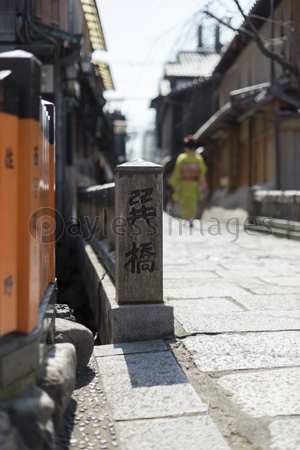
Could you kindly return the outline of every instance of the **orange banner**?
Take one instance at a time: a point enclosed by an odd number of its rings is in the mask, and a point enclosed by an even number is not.
[[[18,210],[20,219],[18,223],[18,319],[17,330],[25,333],[29,333],[38,326],[38,316],[40,297],[39,282],[39,238],[38,234],[39,204],[39,192],[40,172],[39,168],[40,160],[40,125],[38,121],[34,119],[19,119],[19,163],[20,167],[19,176],[19,187]]]
[[[18,117],[4,112],[0,112],[0,336],[10,332],[15,331],[17,323],[17,230],[17,214],[18,174],[19,161],[18,160]]]

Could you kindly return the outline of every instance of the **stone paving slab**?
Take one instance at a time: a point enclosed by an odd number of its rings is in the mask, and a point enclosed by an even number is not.
[[[196,279],[199,280],[206,280],[208,279],[213,281],[214,280],[219,280],[220,278],[216,274],[211,271],[195,271],[193,267],[193,271],[188,271],[180,272],[180,279],[183,280],[190,280],[192,281]],[[178,270],[177,272],[173,271],[171,272],[167,271],[163,271],[163,276],[164,280],[178,280]]]
[[[144,353],[162,351],[168,350],[165,344],[162,340],[154,340],[150,341],[147,341],[130,343],[126,343],[106,345],[94,346],[94,355],[97,357],[113,356],[120,355],[139,353]]]
[[[221,246],[216,242],[214,246],[210,246],[204,249],[201,242],[200,243],[193,242],[193,249],[191,249],[189,253],[191,256],[191,264],[196,263],[197,260],[203,260],[207,259],[208,261],[217,263],[223,265],[226,260],[230,262],[235,259],[238,259],[241,251],[240,248],[237,248],[230,250],[228,245]],[[197,250],[194,250],[196,246]]]
[[[142,419],[203,412],[206,409],[192,387],[173,356],[167,352],[100,357],[96,358],[99,369],[112,410],[114,420]]]
[[[129,422],[117,422],[117,428],[123,450],[218,450],[231,450],[215,425],[209,417],[207,426],[205,416],[193,416],[191,417],[165,418],[150,420],[144,420]]]
[[[269,426],[269,430],[271,435],[271,441],[270,450],[295,450],[300,448],[300,419],[296,417],[292,419],[281,419],[273,421]]]
[[[181,263],[183,265],[192,265],[193,263],[191,255],[186,251],[181,251],[179,252],[180,256],[180,258],[174,258],[174,255],[169,252],[164,251],[163,256],[163,265],[170,265],[172,266],[178,264],[180,267]]]
[[[195,299],[173,300],[169,300],[167,303],[174,307],[176,317],[184,317],[188,318],[192,315],[197,318],[201,318],[203,315],[224,313],[225,314],[233,312],[239,312],[244,310],[240,306],[229,300],[225,298],[210,298],[206,299]]]
[[[113,387],[115,390],[134,389],[145,387],[186,384],[188,383],[186,377],[178,365],[176,360],[170,352],[157,352],[155,353],[122,355],[103,358],[97,358],[97,362],[101,369],[101,373],[105,371],[104,379],[113,383],[117,380],[117,385]],[[119,380],[113,379],[118,376]]]
[[[289,241],[288,239],[281,240],[275,237],[273,241],[269,246],[265,245],[264,241],[261,241],[262,248],[256,247],[256,253],[261,257],[263,253],[269,257],[267,258],[272,258],[276,259],[278,257],[279,249],[280,247],[280,252],[282,256],[283,261],[286,262],[295,263],[297,266],[299,263],[299,248],[298,245],[300,244],[293,240]],[[251,248],[250,250],[252,253],[253,251]]]
[[[223,371],[281,367],[288,366],[300,366],[300,331],[292,331],[290,332],[253,333],[244,335],[238,334],[225,334],[213,336],[196,336],[187,338],[183,340],[185,346],[192,354],[193,359],[196,365],[202,372]]]
[[[246,413],[255,418],[264,417],[270,417],[290,415],[300,415],[300,367],[297,368],[286,368],[247,373],[230,374],[218,379],[217,383],[231,396],[231,400],[241,408]]]
[[[213,297],[237,297],[241,295],[245,294],[245,290],[233,284],[226,283],[214,280],[213,282],[198,282],[188,283],[186,279],[185,284],[179,281],[175,282],[172,280],[165,280],[164,285],[164,296],[168,298],[177,299],[193,299]]]
[[[275,263],[275,261],[270,261],[267,259],[263,260],[259,258],[252,259],[247,257],[246,259],[242,258],[242,259],[238,258],[222,259],[221,265],[225,272],[228,271],[253,273],[256,274],[261,270],[262,275],[264,272],[272,274],[271,276],[276,276],[277,271],[281,270],[281,266]],[[291,264],[282,264],[282,270],[288,270],[290,275],[295,273]],[[224,273],[221,270],[220,274]]]
[[[299,286],[297,287],[300,288],[300,278],[299,274],[292,276],[282,276],[278,277],[277,275],[274,279],[274,277],[268,277],[264,275],[261,276],[261,279],[267,283],[282,286]],[[298,292],[300,291],[300,289],[299,290],[298,288]]]
[[[181,307],[177,308],[174,301],[174,315],[186,332],[187,334],[204,333],[214,333],[262,331],[275,331],[300,330],[300,312],[296,311],[263,311],[255,311],[233,312],[226,314],[222,313],[197,315],[192,315]]]
[[[269,249],[271,253],[276,251],[278,244],[282,246],[283,253],[290,251],[295,251],[295,241],[287,239],[281,239],[275,236],[271,235],[265,235],[258,232],[251,232],[250,233],[248,229],[247,233],[240,233],[240,240],[239,244],[245,248],[255,249],[260,248],[263,250]],[[248,236],[246,239],[246,234]]]
[[[299,275],[300,273],[300,264],[288,264],[282,263],[279,265],[275,263],[271,262],[271,264],[269,261],[268,267],[271,271],[278,275],[283,276],[289,276],[297,274]]]
[[[196,277],[192,280],[182,280],[181,278],[181,274],[177,272],[177,276],[176,279],[169,280],[165,280],[164,283],[164,289],[168,290],[171,289],[177,290],[178,289],[185,289],[191,287],[200,287],[199,281]],[[206,281],[208,282],[201,282],[201,287],[210,287],[212,283],[211,281]],[[218,279],[214,285],[216,284],[220,286],[223,284],[223,280]]]
[[[193,263],[186,265],[180,265],[180,268],[179,266],[174,264],[165,266],[163,268],[164,273],[165,272],[176,271],[178,274],[178,268],[181,275],[182,272],[193,270],[191,271],[213,271],[222,270],[222,266],[218,263],[206,260],[201,258],[199,261],[199,258],[193,261]],[[172,251],[171,248],[170,251]]]
[[[224,234],[223,237],[219,235],[215,236],[211,236],[208,231],[195,227],[192,230],[183,226],[181,230],[178,226],[176,227],[172,227],[170,235],[165,229],[164,232],[164,241],[166,246],[171,246],[172,242],[176,241],[176,245],[184,245],[185,247],[190,246],[195,242],[201,246],[201,250],[208,248],[213,248],[216,246],[225,246],[231,243],[233,239],[227,235]],[[233,252],[237,249],[234,247],[230,247],[229,251]]]
[[[259,278],[263,277],[265,278],[270,277],[268,278],[274,277],[276,280],[277,274],[264,267],[258,267],[256,266],[251,268],[246,265],[240,265],[239,268],[223,270],[217,270],[216,273],[219,277],[223,278],[226,280],[233,280],[231,281],[239,280],[239,277],[248,278]]]
[[[255,281],[255,283],[249,282],[250,283],[244,282],[242,285],[242,287],[256,294],[264,295],[281,294],[299,294],[300,288],[299,286],[287,286],[260,284]]]
[[[206,410],[192,386],[189,384],[157,386],[134,389],[114,390],[114,386],[109,387],[109,385],[105,383],[108,400],[111,406],[112,416],[115,421],[124,420],[147,419],[162,417],[168,417],[203,412]],[[123,383],[123,377],[118,381]]]
[[[182,265],[180,264],[188,265],[192,264],[192,257],[190,256],[188,257],[183,257],[179,259],[178,260],[178,266]],[[166,268],[169,264],[172,265],[174,264],[174,257],[163,257],[163,264],[164,268],[166,265]],[[179,269],[180,271],[180,268]]]
[[[247,276],[247,271],[243,271],[245,272],[238,272],[235,274],[228,274],[228,277],[223,279],[223,282],[230,283],[234,286],[238,286],[242,288],[246,288],[246,293],[247,291],[247,286],[250,284],[265,286],[266,284],[267,283],[258,278],[252,277],[251,275]],[[220,284],[220,277],[218,281]]]
[[[249,310],[256,310],[265,311],[269,310],[278,311],[300,310],[300,293],[298,294],[277,294],[266,296],[262,295],[258,295],[246,294],[242,296],[240,294],[237,298],[239,303]],[[300,317],[300,311],[299,315]]]

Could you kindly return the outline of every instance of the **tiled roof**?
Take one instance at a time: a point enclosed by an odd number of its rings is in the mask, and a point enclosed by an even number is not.
[[[112,114],[116,112],[120,112],[121,114],[125,116],[126,112],[126,105],[124,99],[106,99],[106,103],[103,108],[104,111],[108,113]]]
[[[172,62],[166,63],[165,68],[165,76],[190,77],[207,77],[211,76],[215,67],[220,59],[220,54],[213,52],[201,52],[183,51],[178,53],[177,60],[176,62]]]
[[[110,70],[109,66],[107,63],[103,62],[93,59],[92,62],[93,63],[95,67],[95,71],[96,75],[101,76],[102,78],[105,89],[115,90],[113,89],[115,89]]]
[[[91,43],[93,50],[107,50],[104,36],[99,14],[97,6],[96,0],[81,0],[81,2],[87,24],[89,30],[89,34]]]

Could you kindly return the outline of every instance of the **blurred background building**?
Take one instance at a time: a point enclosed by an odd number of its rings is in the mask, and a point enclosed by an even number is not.
[[[249,186],[262,186],[268,189],[300,189],[300,103],[299,88],[300,10],[297,0],[257,0],[231,42],[223,49],[219,39],[219,26],[223,19],[216,17],[215,49],[202,47],[201,26],[199,32],[198,50],[194,52],[178,52],[177,61],[165,64],[165,72],[160,85],[160,95],[151,101],[151,107],[156,108],[156,133],[164,164],[181,151],[181,143],[184,136],[193,133],[208,166],[208,182],[211,196],[218,204],[234,208],[240,206],[246,210]],[[256,31],[255,36],[249,22],[249,17]]]

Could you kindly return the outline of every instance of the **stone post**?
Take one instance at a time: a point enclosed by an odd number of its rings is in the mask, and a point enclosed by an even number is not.
[[[116,301],[120,304],[128,304],[159,303],[163,302],[162,253],[162,186],[163,166],[138,159],[115,167],[116,176],[115,185],[116,206],[113,226],[116,237],[116,271],[115,275],[116,293]]]

